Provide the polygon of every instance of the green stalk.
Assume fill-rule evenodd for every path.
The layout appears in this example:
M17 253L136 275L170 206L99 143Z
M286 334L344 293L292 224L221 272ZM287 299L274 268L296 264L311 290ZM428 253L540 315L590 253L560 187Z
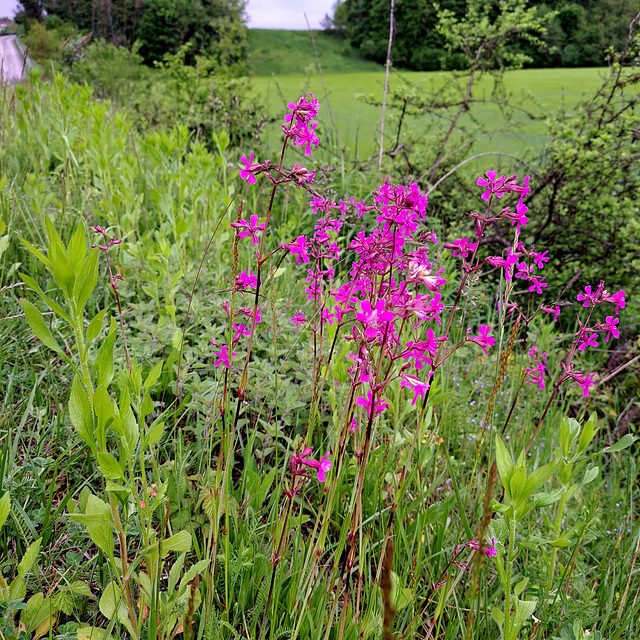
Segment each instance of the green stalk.
M509 548L507 558L507 566L505 602L505 615L503 633L503 640L509 640L509 636L507 634L511 628L511 592L512 570L512 565L515 558L515 541L516 521L515 510L509 523Z
M556 539L558 538L560 531L564 507L567 499L568 493L565 491L559 502L558 509L558 513L553 528ZM551 591L553 584L557 554L557 547L554 547L552 551L548 587L548 591Z

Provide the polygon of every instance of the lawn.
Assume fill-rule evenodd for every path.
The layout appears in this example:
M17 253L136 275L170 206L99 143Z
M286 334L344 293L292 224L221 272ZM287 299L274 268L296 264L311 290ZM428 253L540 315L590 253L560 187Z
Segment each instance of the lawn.
M285 103L310 90L323 104L319 118L320 126L325 132L332 129L328 105L329 103L337 127L340 145L347 149L347 156L364 160L378 149L381 108L364 103L363 98L368 95L378 102L382 101L385 77L384 71L372 72L328 73L324 75L328 96L328 102L323 88L322 79L316 70L310 75L287 75L254 77L252 81L255 91L265 102L270 115L276 118L285 111ZM601 83L602 69L589 68L585 69L529 69L508 72L505 77L505 86L513 101L529 111L539 119L531 120L523 114L521 127L516 131L501 131L480 141L475 150L482 151L501 149L511 153L529 157L538 154L545 140L545 118L563 109L573 109L583 97L592 93ZM413 87L428 91L437 92L451 75L443 72L416 72L394 71L390 78L390 88ZM504 126L505 119L497 105L481 104L461 117L461 124L469 123L472 116L492 130ZM490 99L493 81L489 75L480 78L474 90L477 99ZM388 109L385 127L390 136L395 135L394 114ZM275 141L279 131L279 123L269 129L268 142ZM427 127L432 120L426 115L415 119L415 125ZM388 141L384 149L391 148Z

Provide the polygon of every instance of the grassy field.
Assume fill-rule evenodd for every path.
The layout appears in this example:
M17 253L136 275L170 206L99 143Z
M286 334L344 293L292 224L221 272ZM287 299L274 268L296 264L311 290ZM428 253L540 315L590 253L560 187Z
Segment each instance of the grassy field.
M281 75L270 77L255 77L252 81L256 91L266 104L270 115L276 118L285 111L284 105L304 92L311 91L323 105L319 118L320 126L328 135L332 129L328 106L330 103L341 146L346 148L348 157L365 159L378 149L381 108L364 103L363 97L368 96L378 102L383 101L384 71L372 72L328 73L324 75L329 102L324 93L322 79L316 71L307 75ZM503 130L480 141L475 150L482 151L499 149L526 157L534 156L540 151L545 139L545 118L563 109L571 110L584 98L600 86L601 68L582 69L533 69L513 71L506 74L505 81L506 89L514 102L536 116L537 120L531 120L524 113L520 119L524 123L515 131ZM451 75L443 72L413 72L393 71L390 80L391 90L413 89L423 92L438 92ZM470 124L473 117L483 125L493 130L505 126L505 117L496 104L480 104L461 116L461 124ZM477 99L491 99L493 81L490 76L484 76L477 83L474 94ZM397 116L388 109L385 126L391 140L395 136ZM411 119L413 126L423 127L426 136L433 121L429 116L422 115ZM268 140L274 142L279 132L278 123L269 130ZM384 148L389 149L392 143L388 143Z
M269 30L263 29L252 29L248 31L249 63L254 76L276 76L304 74L310 72L314 74L317 70L316 58L308 31ZM375 72L381 70L381 65L365 59L359 55L358 51L347 44L327 35L321 31L313 30L313 36L317 52L320 59L323 72L329 73Z
M411 234L398 205L383 206L387 220L402 221L403 255L389 254L389 229L381 233L368 195L363 218L333 202L313 216L307 191L259 175L254 186L239 178L237 153L220 134L212 152L183 124L135 128L126 113L58 74L45 83L39 77L0 96L0 639L49 638L58 640L161 639L377 640L384 629L395 638L581 638L583 626L594 640L633 639L639 613L637 470L633 455L617 454L635 442L616 420L628 401L609 381L582 393L586 380L559 382L574 354L581 372L601 371L606 349L620 348L601 337L599 352L579 352L570 326L581 306L563 310L568 334L543 314L521 322L519 313L497 315L493 284L468 280L455 253L429 240L421 227ZM362 154L373 145L378 109L352 103L355 92L381 93L381 73L327 75L327 84L343 142ZM534 93L541 113L557 109L597 83L597 71L559 73L523 72L507 77L511 91ZM310 89L326 104L318 76L254 80L280 121L284 103ZM501 280L501 295L528 310L531 298ZM393 84L411 79L440 87L443 75L394 75ZM445 279L436 295L424 263L426 255ZM636 389L637 371L621 368L620 387ZM342 184L315 184L337 200L346 196ZM483 245L470 257L470 274L488 254ZM394 199L414 198L417 211L425 205L415 192L395 191ZM300 158L289 150L282 165L288 171ZM323 167L320 155L305 159L310 170ZM511 192L500 204L514 206L519 194ZM433 336L446 339L446 351L432 344Z

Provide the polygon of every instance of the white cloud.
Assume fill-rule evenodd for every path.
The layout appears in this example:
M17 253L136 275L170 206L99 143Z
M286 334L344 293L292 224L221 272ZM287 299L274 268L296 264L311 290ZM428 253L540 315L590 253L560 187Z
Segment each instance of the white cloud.
M326 13L331 14L331 8L336 0L248 0L247 6L248 24L249 28L290 29L307 29L304 14L306 14L312 28L316 29L320 28L320 23Z
M16 13L18 4L17 0L0 0L0 17L6 17L4 16L12 17Z

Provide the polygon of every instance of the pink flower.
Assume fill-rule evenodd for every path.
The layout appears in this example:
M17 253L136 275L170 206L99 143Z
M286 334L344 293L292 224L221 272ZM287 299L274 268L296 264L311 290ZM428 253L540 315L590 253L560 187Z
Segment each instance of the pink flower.
M257 286L257 275L252 273L252 269L249 268L236 275L236 289L255 289Z
M543 390L545 388L544 379L545 368L544 364L537 360L536 361L536 368L525 368L526 377L530 378L524 381L528 383L538 384L540 390Z
M492 193L496 193L497 197L502 197L503 193L498 191L498 188L504 183L506 179L504 175L502 175L496 179L497 173L494 169L493 171L488 171L484 176L478 178L476 184L479 186L486 186L487 188L481 196L483 200L488 201Z
M619 338L620 334L619 330L616 326L619 322L619 318L612 316L606 316L606 323L600 323L595 327L601 330L607 332L605 339L607 343L612 333L614 338Z
M230 368L230 358L238 355L236 353L232 353L230 357L228 351L228 346L225 345L221 347L220 351L211 350L211 353L218 357L218 360L213 363L216 368L222 364L228 369Z
M384 326L382 322L389 322L394 320L394 316L393 312L385 310L385 301L381 299L377 301L373 308L369 300L365 299L360 304L361 308L361 312L356 312L356 317L365 327L365 334L368 339L374 339L378 334L379 329Z
M232 227L239 229L238 233L239 237L243 239L251 235L252 244L258 244L259 241L258 234L264 231L265 227L265 223L258 223L258 215L251 215L250 222L242 219L238 222L231 223Z
M598 347L597 337L597 333L591 333L584 336L580 336L579 340L582 340L578 348L580 351L584 351L587 346L594 347Z
M250 160L247 160L246 156L242 156L241 160L245 165L245 169L239 170L239 174L242 179L248 180L248 184L251 185L256 182L256 177L253 172L259 172L263 167L263 165L253 163L254 159L254 155L252 151L250 155Z
M314 98L312 94L308 93L309 99L304 94L299 98L295 104L291 100L286 106L293 112L290 114L286 114L284 117L285 121L290 123L295 119L303 123L307 123L317 117L318 111L320 106L318 100Z
M531 283L529 290L531 292L535 292L542 295L542 289L548 286L548 283L544 282L544 279L531 275L529 279Z
M548 250L541 253L533 253L533 260L536 265L539 269L543 269L544 263L549 261L549 256L547 258Z
M495 345L495 339L488 335L492 328L488 325L479 325L479 336L469 337L468 336L471 331L471 327L467 331L467 336L464 341L473 342L479 345L483 350L486 356L488 354L487 347Z
M305 263L305 264L309 262L308 243L306 236L300 235L294 243L282 243L281 248L289 250L292 254L296 254L296 258L297 264Z
M541 306L541 310L546 313L551 314L553 314L553 321L556 323L560 312L560 308L558 304L556 304L554 309L549 308L544 306Z
M443 248L452 249L454 257L461 256L459 257L465 258L476 249L478 243L469 242L469 238L462 238L452 243L443 244Z
M414 397L411 404L414 406L418 397L425 397L425 395L430 386L429 381L422 382L418 377L408 374L401 377L400 387L404 387L411 388L414 392ZM430 371L427 380L429 380L434 373Z
M606 296L606 301L610 302L616 305L615 308L615 314L617 315L619 312L619 310L625 308L627 302L624 300L626 293L624 290L620 290L615 294Z
M585 294L577 294L577 301L583 301L583 307L588 307L592 304L597 304L598 292L592 293L590 284L585 287Z
M583 375L579 371L575 372L571 375L572 379L579 383L580 386L583 390L583 397L589 397L589 388L595 385L595 373Z
M290 322L294 323L295 328L298 328L299 324L303 324L306 323L305 315L303 311L296 311L294 315L295 316L290 319Z
M300 456L292 456L290 463L293 472L296 473L300 465L317 470L318 482L325 482L327 473L329 472L332 467L332 463L329 457L329 452L323 455L320 461L309 459L306 456L312 452L312 447L308 447L302 452Z
M368 390L366 398L359 396L356 399L356 405L363 406L366 410L367 416L371 416L372 408L372 402L373 404L373 416L378 415L384 412L389 405L389 402L385 399L374 401L372 390Z

